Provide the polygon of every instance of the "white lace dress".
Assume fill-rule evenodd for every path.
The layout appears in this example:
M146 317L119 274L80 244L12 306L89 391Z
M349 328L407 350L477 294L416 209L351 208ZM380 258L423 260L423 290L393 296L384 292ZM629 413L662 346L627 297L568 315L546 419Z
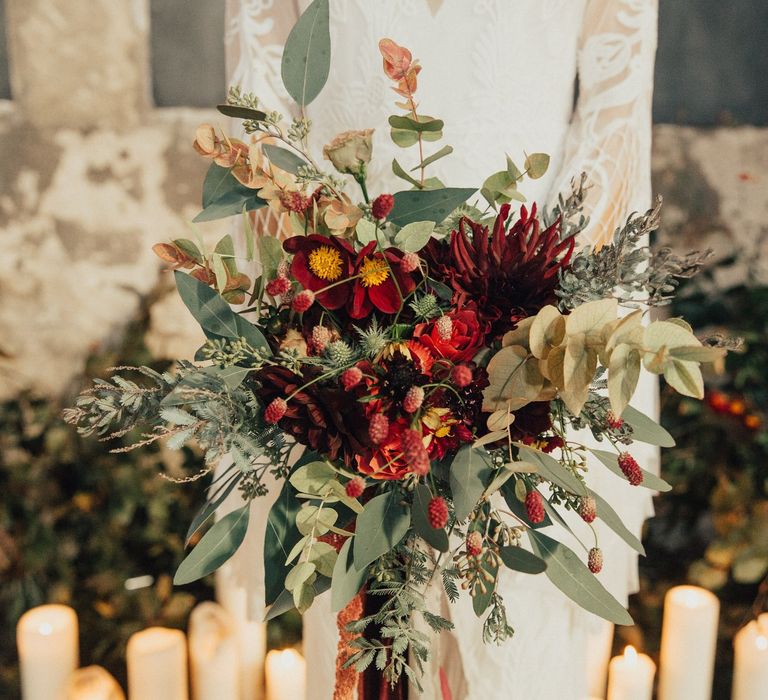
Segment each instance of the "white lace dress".
M409 48L423 65L418 88L420 111L445 120L444 142L452 145L455 153L433 165L432 173L451 186L478 186L486 176L504 167L506 153L519 163L527 152L545 151L553 156L548 174L540 180L525 183L524 192L530 201L550 202L567 190L571 179L585 170L592 185L586 205L592 220L582 242L602 242L630 211L645 210L650 204L651 99L658 0L331 0L332 65L328 84L308 110L315 144L325 144L342 129L376 127L370 190L380 192L406 189L390 170L391 159L407 160L408 154L390 143L385 118L395 110L391 82L383 75L378 40L386 36ZM606 638L606 624L574 605L543 576L527 576L505 571L499 583L516 636L502 647L485 646L468 597L450 608L438 588L431 593L455 624L454 632L440 636L425 675L424 699L440 698L439 671L445 670L454 700L471 699L582 700L598 686L588 687L587 654L591 639ZM289 114L294 109L280 82L280 58L288 31L308 2L265 0L228 0L227 38L229 83L257 93L265 106ZM337 625L326 596L322 596L305 616L304 646L309 668L308 700L329 700L333 694ZM269 498L255 502L248 541L222 574L232 598L232 586L242 586L252 614L259 615L263 597L261 545ZM638 535L644 519L652 514L651 492L634 488L599 465L592 465L590 486L615 506L629 528ZM606 556L601 581L622 603L637 586L637 555L609 530L600 526L600 544ZM643 412L655 413L656 389L647 376L633 404ZM657 453L637 444L632 453L649 470L657 468ZM580 520L571 524L589 547L591 534ZM580 552L580 544L565 540L561 529L553 535Z

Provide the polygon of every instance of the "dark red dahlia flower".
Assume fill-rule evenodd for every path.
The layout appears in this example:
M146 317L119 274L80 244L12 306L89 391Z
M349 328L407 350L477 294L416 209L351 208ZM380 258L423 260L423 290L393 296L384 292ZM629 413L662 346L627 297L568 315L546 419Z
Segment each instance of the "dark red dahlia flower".
M355 456L366 450L370 444L368 437L368 421L351 392L347 392L336 383L327 385L319 382L307 387L288 400L285 411L278 421L279 427L295 438L297 442L313 449L332 460L342 459L347 466L355 464ZM299 387L316 377L319 370L315 369L308 370L301 377L285 367L271 366L262 369L255 373L255 379L261 387L256 392L263 404L268 406L276 398L286 399Z
M411 293L416 286L411 274L404 273L400 264L404 253L396 248L389 248L383 252L375 251L377 243L372 241L358 253L354 266L354 273L357 277L354 282L348 306L349 315L356 320L370 315L374 308L384 313L393 314L400 310L402 304L401 295L404 297Z
M428 262L431 277L451 287L453 291L452 303L459 308L475 308L481 322L490 322L493 336L498 337L514 327L520 319L536 314L546 304L554 303L559 271L569 265L575 242L572 236L561 240L561 225L559 220L543 231L534 205L529 213L525 206L521 207L519 219L510 227L506 228L510 207L505 203L496 219L492 233L485 227L465 217L461 219L458 230L452 232L449 243L431 239L420 255Z
M355 253L351 245L340 237L312 234L308 236L294 236L285 240L283 247L285 251L293 255L290 271L292 276L305 288L317 293L317 301L327 309L334 310L344 306L351 295L352 283L339 284L325 291L319 291L352 276Z
M444 357L452 362L457 363L471 360L479 349L485 345L485 337L490 329L490 322L479 323L475 310L469 309L463 309L445 315L451 321L450 338L441 333L436 321L418 324L414 329L414 337L427 347L437 356Z

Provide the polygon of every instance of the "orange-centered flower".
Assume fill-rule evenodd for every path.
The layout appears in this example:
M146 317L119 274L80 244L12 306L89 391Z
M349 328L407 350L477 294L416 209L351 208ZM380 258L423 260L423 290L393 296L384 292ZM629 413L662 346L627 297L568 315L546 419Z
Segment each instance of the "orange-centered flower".
M337 280L341 276L342 270L342 259L340 253L330 246L326 245L313 249L308 256L308 262L310 270L318 277L324 280L333 281Z
M362 285L365 287L371 287L378 286L385 282L389 277L389 269L386 260L380 257L375 258L367 256L362 264L359 272Z

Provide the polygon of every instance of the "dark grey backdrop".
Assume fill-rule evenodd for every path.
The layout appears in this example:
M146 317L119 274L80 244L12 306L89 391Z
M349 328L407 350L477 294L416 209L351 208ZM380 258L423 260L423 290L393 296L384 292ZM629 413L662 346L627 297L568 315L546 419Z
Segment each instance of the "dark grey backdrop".
M744 124L768 125L768 0L660 0L660 30L654 106L654 121L699 125ZM224 29L224 0L151 0L153 95L158 106L209 106L222 99L224 79L223 35ZM5 32L0 32L0 98L10 97L8 77ZM0 22L5 27L3 16L4 0L0 0Z

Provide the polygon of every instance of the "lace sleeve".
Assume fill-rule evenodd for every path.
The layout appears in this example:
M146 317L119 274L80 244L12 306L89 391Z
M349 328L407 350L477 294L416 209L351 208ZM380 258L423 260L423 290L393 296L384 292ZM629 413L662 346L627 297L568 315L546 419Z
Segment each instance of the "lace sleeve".
M570 180L584 170L591 185L584 212L592 218L582 241L598 246L609 240L615 229L630 212L644 210L650 205L651 108L657 29L658 0L587 0L578 59L579 93L566 143L563 167L555 181L554 197L568 189Z
M284 45L289 33L299 16L298 0L227 0L225 40L228 85L240 85L245 92L253 92L258 96L263 107L269 111L278 110L289 120L295 109L295 105L286 92L281 79L281 59Z

